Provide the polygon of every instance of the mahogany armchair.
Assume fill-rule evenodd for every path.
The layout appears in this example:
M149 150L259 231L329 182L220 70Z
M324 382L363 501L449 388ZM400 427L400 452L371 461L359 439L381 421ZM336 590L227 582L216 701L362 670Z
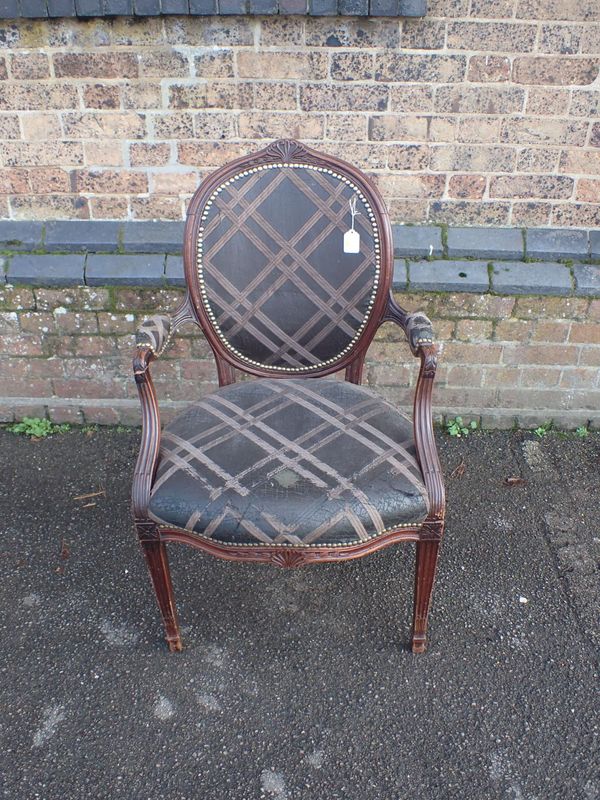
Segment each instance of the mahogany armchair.
M138 332L134 371L142 407L142 441L133 483L133 514L172 652L182 648L166 548L167 542L182 542L224 559L261 562L287 567L357 558L400 541L416 542L416 559L412 651L425 651L428 613L444 522L445 495L432 427L431 394L436 367L436 351L430 322L424 314L408 314L391 295L393 252L388 214L377 190L361 172L342 160L323 155L295 141L283 140L222 167L204 181L189 203L183 254L188 295L173 316L156 316L144 322ZM149 368L184 321L200 326L214 353L220 388L184 411L162 429ZM413 355L421 359L412 420L360 382L367 349L379 325L390 320L403 328ZM237 370L251 374L255 379L235 383ZM345 381L327 378L342 369Z

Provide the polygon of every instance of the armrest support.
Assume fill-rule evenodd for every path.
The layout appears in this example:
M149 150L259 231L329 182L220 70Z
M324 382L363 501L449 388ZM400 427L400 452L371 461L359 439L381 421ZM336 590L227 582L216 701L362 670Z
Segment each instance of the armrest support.
M419 345L419 354L421 361L421 365L414 398L414 410L413 419L416 454L421 467L430 502L429 519L443 521L445 512L445 492L442 469L440 464L434 435L432 411L432 391L437 365L437 351L435 345Z
M413 355L420 358L421 364L415 392L413 422L416 453L422 472L430 503L428 522L443 525L445 510L445 493L442 470L439 460L434 436L431 398L437 365L437 349L435 345L431 322L426 315L420 312L409 314L399 306L390 291L388 306L382 321L393 321L404 330Z

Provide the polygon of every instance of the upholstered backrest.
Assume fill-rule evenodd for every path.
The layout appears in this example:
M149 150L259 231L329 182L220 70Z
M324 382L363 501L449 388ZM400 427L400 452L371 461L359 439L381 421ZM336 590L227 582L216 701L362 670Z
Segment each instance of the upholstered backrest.
M391 253L388 218L380 198L365 177L346 163L315 153L296 142L282 141L253 156L239 160L218 171L200 187L190 206L186 236L186 276L199 317L216 351L235 365L253 372L276 374L318 374L349 361L365 335L371 339L390 280ZM343 237L353 226L359 237L358 251L353 253Z

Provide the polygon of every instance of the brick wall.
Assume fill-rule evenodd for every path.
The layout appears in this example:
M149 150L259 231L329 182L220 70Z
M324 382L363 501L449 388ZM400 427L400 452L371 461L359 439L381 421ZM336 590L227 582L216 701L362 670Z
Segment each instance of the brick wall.
M559 426L570 428L589 423L600 428L600 300L582 297L512 297L489 294L415 292L398 297L411 310L422 309L431 315L442 352L434 399L437 418L459 414L478 417L488 427L533 426L551 419ZM3 286L0 290L0 422L28 415L49 416L57 421L139 424L140 418L136 387L130 370L136 323L157 310L173 310L184 290L111 287L36 288ZM216 387L216 370L207 343L194 327L183 328L168 351L152 366L164 418ZM408 410L411 406L418 366L394 325L382 327L368 354L365 383Z
M275 17L101 19L89 20L2 21L0 36L0 217L19 219L181 219L190 196L205 173L275 137L295 136L350 160L376 177L395 221L508 226L600 227L600 4L588 0L432 0L424 20Z

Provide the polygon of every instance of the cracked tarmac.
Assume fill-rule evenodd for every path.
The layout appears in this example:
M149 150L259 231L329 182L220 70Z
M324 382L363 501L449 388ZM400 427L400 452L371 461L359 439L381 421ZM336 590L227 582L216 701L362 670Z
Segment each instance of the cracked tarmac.
M594 800L600 797L597 680L600 538L598 518L600 436L582 440L550 434L541 439L522 432L477 433L461 441L438 435L448 489L448 523L431 614L429 651L420 657L408 651L412 591L413 545L399 545L357 561L285 571L273 567L227 563L178 545L169 548L186 649L181 655L167 653L159 617L129 516L129 488L139 433L104 430L89 435L76 431L34 443L0 430L3 484L0 499L3 567L1 637L0 796L16 800L79 800L83 798L142 800L325 800L446 800ZM72 499L104 488L106 496ZM525 483L506 486L507 477L522 477ZM449 477L464 459L464 474Z

